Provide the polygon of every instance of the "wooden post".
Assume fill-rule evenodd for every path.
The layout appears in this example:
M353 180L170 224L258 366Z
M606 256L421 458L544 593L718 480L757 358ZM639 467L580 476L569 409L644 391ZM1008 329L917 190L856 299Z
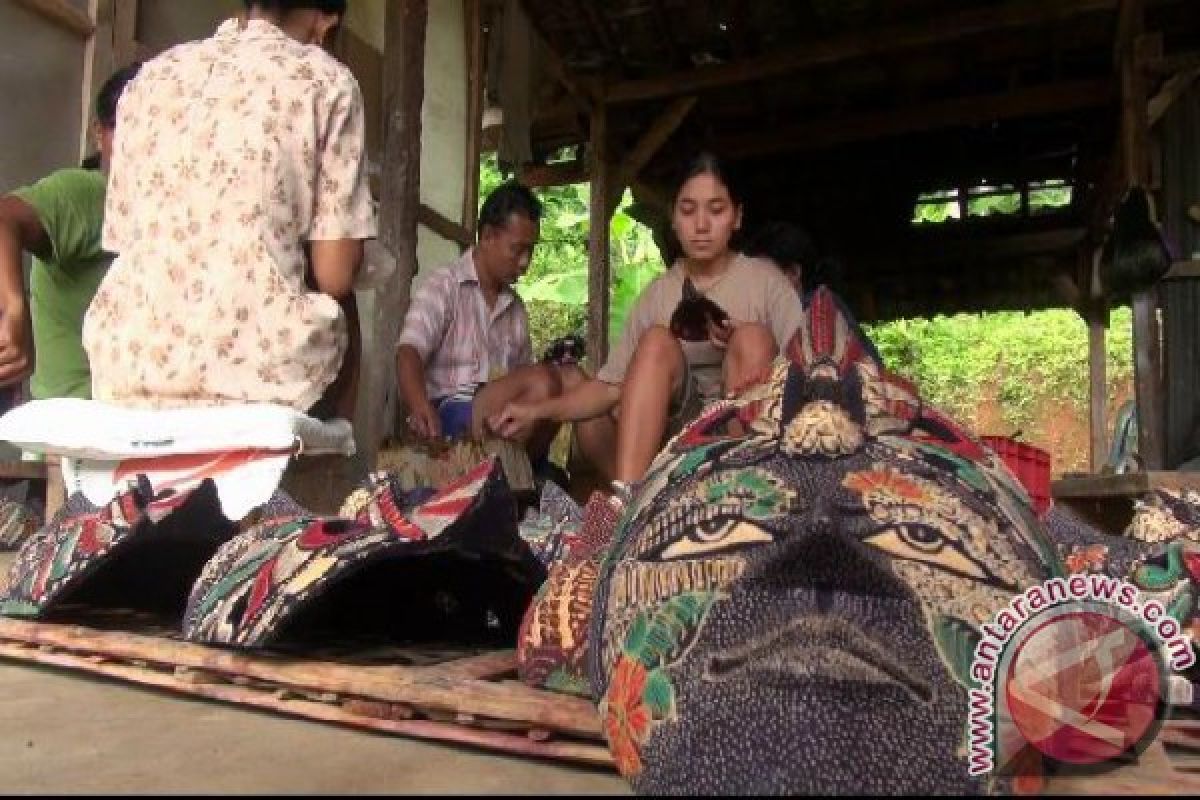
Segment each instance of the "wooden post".
M607 359L611 276L609 253L610 246L609 235L611 213L610 196L611 168L606 147L607 133L606 109L602 103L596 103L591 114L590 148L591 168L590 197L588 349L588 356L593 370L598 370Z
M468 101L465 182L462 223L473 240L476 233L482 132L482 121L484 101L484 40L481 13L482 0L465 0L466 35L468 66Z
M136 28L138 8L138 0L113 0L113 17L112 24L113 46L113 65L115 70L128 65L137 60L139 51L136 39Z
M1139 38L1144 30L1144 0L1123 0L1121 11L1121 38L1117 41L1118 65L1121 89L1121 147L1124 183L1128 187L1146 186L1148 181L1148 109L1146 79L1138 49ZM1165 462L1161 376L1161 352L1158 316L1158 293L1155 287L1133 294L1133 308L1135 384L1139 431L1139 454L1146 470L1161 470Z
M1107 440L1106 415L1107 393L1106 354L1106 331L1108 323L1108 314L1107 309L1094 308L1086 317L1089 335L1090 399L1090 431L1091 453L1090 464L1092 473L1099 473L1107 460Z
M424 94L424 64L428 0L392 0L386 4L384 64L384 135L379 216L379 240L397 259L397 271L390 284L377 290L374 318L366 323L374 326L374 353L362 372L368 387L366 408L359 408L355 424L358 442L370 467L374 466L380 441L391 432L395 414L388 412L388 398L396 395L395 364L395 344L408 302L411 283L417 269L418 216L420 208L420 182L422 123L421 116Z

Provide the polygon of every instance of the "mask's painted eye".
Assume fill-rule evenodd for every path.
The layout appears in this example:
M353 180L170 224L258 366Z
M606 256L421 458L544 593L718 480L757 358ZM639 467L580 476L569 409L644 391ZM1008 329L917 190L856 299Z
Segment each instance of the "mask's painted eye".
M756 544L766 544L774 541L774 537L767 531L749 522L726 519L704 520L689 528L681 538L666 547L659 556L663 560L694 558Z
M898 558L926 563L936 567L980 580L987 580L988 576L984 569L961 552L954 542L934 527L918 524L902 524L888 527L867 538L867 543Z

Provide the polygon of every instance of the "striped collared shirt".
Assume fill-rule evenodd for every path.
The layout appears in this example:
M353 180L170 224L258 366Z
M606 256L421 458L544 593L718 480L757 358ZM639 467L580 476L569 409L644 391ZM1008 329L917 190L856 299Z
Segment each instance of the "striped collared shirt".
M474 263L472 248L455 262L438 268L418 286L413 295L398 344L414 347L425 365L426 389L431 400L472 393L479 385L533 361L527 314L523 301L510 289L502 290L493 309L487 308Z

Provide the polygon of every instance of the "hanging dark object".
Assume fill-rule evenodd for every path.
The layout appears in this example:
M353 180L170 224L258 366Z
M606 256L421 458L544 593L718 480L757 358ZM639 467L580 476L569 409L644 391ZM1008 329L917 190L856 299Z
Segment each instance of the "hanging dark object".
M1170 268L1172 260L1169 248L1160 229L1154 220L1148 194L1140 187L1133 187L1128 191L1115 213L1113 230L1105 249L1105 256L1102 262L1102 279L1108 295L1123 297L1148 288L1161 279Z

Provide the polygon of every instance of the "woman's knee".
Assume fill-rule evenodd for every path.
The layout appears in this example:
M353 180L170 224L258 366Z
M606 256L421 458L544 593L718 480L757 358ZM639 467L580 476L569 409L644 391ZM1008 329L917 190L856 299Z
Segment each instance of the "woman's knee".
M645 331L640 337L632 360L632 364L645 364L656 370L668 369L673 375L682 369L685 357L678 339L664 326L653 326Z
M745 365L768 366L779 352L772 331L761 324L751 323L738 326L729 339L728 352Z

